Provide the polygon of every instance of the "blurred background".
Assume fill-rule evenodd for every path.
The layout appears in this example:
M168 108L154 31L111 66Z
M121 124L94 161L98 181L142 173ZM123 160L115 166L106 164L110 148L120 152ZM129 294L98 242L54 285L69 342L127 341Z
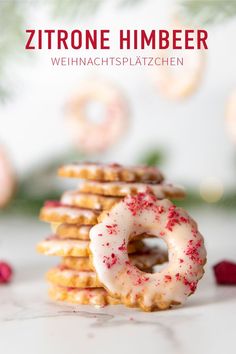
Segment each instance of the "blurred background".
M236 0L18 0L0 0L0 284L10 282L13 268L14 278L12 284L0 288L1 347L8 353L66 353L78 353L78 342L86 352L97 352L107 344L114 349L113 333L123 338L128 333L130 341L121 341L139 352L158 346L166 353L235 353L235 286L217 286L212 267L223 260L236 261L236 177L236 40ZM169 182L185 186L188 194L186 199L178 203L186 208L197 222L205 240L207 251L206 273L199 285L199 290L182 310L158 313L152 317L134 310L130 318L131 310L97 309L78 311L73 308L59 307L49 302L43 275L55 262L54 257L42 257L36 254L35 245L51 232L48 225L38 220L39 211L45 200L58 199L63 190L76 187L77 181L61 181L56 175L57 168L62 164L77 160L85 160L134 164L143 163L160 166ZM133 50L120 52L114 44L119 29L150 29L195 28L208 30L208 51L146 51ZM26 39L25 32L26 28L45 29L110 29L112 46L110 51L66 51L46 50L28 51L24 49ZM51 57L71 57L128 56L135 60L139 56L184 57L184 66L145 66L52 66Z
M182 204L186 206L209 203L229 209L236 209L236 74L235 70L236 50L234 34L236 30L236 1L205 1L191 0L187 1L121 0L108 1L94 0L48 1L6 1L0 2L0 178L0 205L6 212L29 212L36 215L44 200L58 197L64 187L56 178L56 168L62 163L80 159L117 162L128 164L147 163L151 165L160 165L169 181L186 186L189 196ZM28 28L98 29L110 28L112 38L122 28L133 29L188 28L194 27L207 29L209 34L208 45L210 49L204 52L195 51L172 53L168 52L156 53L136 51L123 51L122 55L133 57L148 55L184 56L184 67L95 66L52 66L50 57L61 56L74 57L117 56L121 54L115 45L109 52L67 51L43 50L30 52L24 50L25 38L24 30ZM88 135L93 137L88 144Z

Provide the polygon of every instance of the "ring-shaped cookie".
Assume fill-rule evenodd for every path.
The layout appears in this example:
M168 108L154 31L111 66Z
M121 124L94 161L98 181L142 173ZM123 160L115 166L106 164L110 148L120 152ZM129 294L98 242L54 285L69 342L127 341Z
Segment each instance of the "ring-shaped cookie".
M15 191L16 183L16 181L13 169L5 151L5 150L1 145L0 147L0 208L4 207L8 204L12 197Z
M235 144L236 142L236 89L234 89L234 90L230 95L227 102L226 111L226 125L227 131L230 137Z
M162 173L157 167L149 166L125 166L115 163L103 164L99 163L85 162L78 162L59 167L58 176L66 178L76 178L104 182L114 181L135 182L152 182L161 183L164 178Z
M129 116L127 103L124 96L120 90L109 83L101 80L91 80L83 83L79 91L77 91L68 104L67 114L68 116L68 123L76 145L85 152L90 153L102 151L106 150L116 142L126 130ZM92 120L88 111L89 107L96 104L104 108L100 113L96 114L100 120L96 122ZM95 107L97 112L99 107Z
M201 83L206 65L206 52L195 48L191 50L187 49L177 50L168 49L160 50L158 56L162 57L163 64L155 67L155 71L152 75L156 85L163 96L173 100L181 100L193 94L197 90ZM189 29L184 25L182 24L180 20L175 17L172 21L170 27L175 30L177 28L183 31L182 37L183 37L186 29ZM180 62L182 57L182 64L178 65L178 58ZM174 40L172 37L170 34L170 41ZM172 65L172 60L176 61ZM168 65L164 64L169 61ZM193 39L195 35L193 32Z
M155 309L165 309L177 304L181 304L195 291L198 281L204 273L203 269L206 259L206 252L203 238L199 232L195 221L182 209L177 207L168 200L158 200L153 194L141 193L134 196L128 196L122 201L117 204L108 212L103 214L102 221L90 229L90 249L92 256L92 261L98 277L101 282L111 295L119 298L126 306L139 307L147 311ZM169 256L169 264L162 270L153 274L143 272L130 263L127 251L127 244L132 239L133 235L146 232L163 239L167 245ZM109 242L109 247L105 246Z

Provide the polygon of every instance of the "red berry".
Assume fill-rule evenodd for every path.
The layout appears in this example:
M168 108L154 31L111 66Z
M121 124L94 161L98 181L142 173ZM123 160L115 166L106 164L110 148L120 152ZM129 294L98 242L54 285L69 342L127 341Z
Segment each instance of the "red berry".
M52 200L48 200L50 201L46 201L44 204L44 207L59 207L63 205L60 201Z
M219 284L232 285L236 285L236 263L231 262L227 261L223 261L217 264L213 267L217 283Z
M10 282L12 274L12 268L8 264L4 262L0 262L0 284L5 283L6 283Z

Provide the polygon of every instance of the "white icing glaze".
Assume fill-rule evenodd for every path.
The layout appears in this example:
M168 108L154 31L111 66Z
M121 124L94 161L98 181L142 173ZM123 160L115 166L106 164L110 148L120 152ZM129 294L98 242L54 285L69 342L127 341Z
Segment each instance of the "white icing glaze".
M162 199L166 197L166 194L171 195L180 195L185 193L183 188L179 186L175 186L171 184L151 184L137 183L115 182L102 182L104 183L93 181L85 181L84 185L92 188L96 188L96 186L107 194L112 193L112 189L115 188L118 192L120 196L125 196L132 193L134 190L138 193L144 193L148 190L152 191L158 199ZM83 191L83 181L80 187Z
M93 207L93 209L99 210L103 209L103 204L101 199L108 202L114 203L118 201L119 201L119 199L112 197L100 196L88 193L82 193L78 191L67 191L62 195L61 202L64 204L73 206L83 206L84 202L88 202L89 200Z
M56 239L51 239L45 240L39 243L39 246L43 247L46 251L44 253L48 255L52 255L60 251L67 252L69 252L72 248L76 248L82 250L86 250L89 246L89 241L77 240L70 240L58 239L54 238Z
M115 173L125 172L127 174L127 178L131 181L135 179L135 175L139 175L142 180L148 180L149 178L153 178L162 179L162 175L158 168L154 167L144 166L124 166L117 164L110 164L88 163L73 163L75 164L70 164L63 166L63 170L67 173L73 172L78 174L82 171L87 170L92 174L96 175L97 173L101 172L107 175Z
M83 303L83 302L85 298L89 298L89 303L92 305L99 307L103 306L102 303L104 302L104 298L109 295L107 293L104 289L100 288L93 288L87 289L77 288L72 290L75 296L75 300L79 302L77 303Z
M67 106L68 124L75 142L79 149L91 154L95 152L97 153L108 149L124 132L127 125L129 111L127 108L127 103L122 93L115 87L104 81L94 79L91 81L86 81L82 83L79 91L72 96ZM101 113L96 108L96 116L101 118L99 121L95 122L89 118L88 106L92 105L100 104L103 109Z
M147 188L154 193L157 198L160 199L165 198L167 192L170 195L181 193L184 193L184 191L181 187L165 184L157 184L155 185L151 184L145 185L140 183L135 185L136 188L138 193L145 193L147 190ZM127 185L122 186L121 191L123 195L126 195L130 194L130 185L126 184Z
M68 191L64 193L61 198L61 202L64 204L71 205L79 205L83 202L85 197L83 194L77 193L73 191ZM96 209L100 209L101 207L100 203L98 203L98 201L93 198L94 208Z
M79 229L80 234L84 236L90 235L89 234L89 232L91 228L91 226L88 226L84 225L82 226L77 226Z
M83 216L89 219L90 218L92 218L97 215L93 210L76 208L63 206L58 206L56 207L44 207L44 211L49 215L52 214L56 214L63 217L64 216L69 216L72 220L74 219L75 221L78 217Z
M110 293L120 297L124 302L128 299L129 304L146 308L158 307L159 302L169 302L183 303L190 294L194 292L198 281L203 276L203 266L205 262L206 253L203 239L197 228L196 224L184 210L176 207L168 200L157 200L154 195L141 193L134 196L129 196L114 206L111 211L107 213L102 222L94 226L90 231L90 247L93 263L99 279ZM149 233L157 237L161 237L167 244L169 255L169 262L167 267L159 272L152 274L142 272L130 263L127 252L126 247L133 234L141 234Z
M89 237L89 232L91 228L91 226L87 225L73 225L73 227L77 227L78 230L79 228L79 234L84 237L87 236ZM70 227L71 226L70 224L62 223L51 223L51 228L53 233L56 234L57 234L57 232L58 228L62 225Z
M66 291L67 293L72 292L74 300L80 304L84 303L85 300L89 299L89 303L96 306L103 306L105 299L105 298L109 296L107 292L102 288L69 288L53 285L51 288L54 294L54 297L58 299L59 301L61 298L61 294L60 296L61 291ZM59 294L55 296L55 291L60 293Z
M62 223L51 223L51 228L52 232L56 234L57 229L60 225Z
M80 271L68 269L62 269L58 268L57 270L56 268L57 273L68 279L75 276L79 277L82 281L82 279L84 280L88 278L96 279L96 273L92 271Z

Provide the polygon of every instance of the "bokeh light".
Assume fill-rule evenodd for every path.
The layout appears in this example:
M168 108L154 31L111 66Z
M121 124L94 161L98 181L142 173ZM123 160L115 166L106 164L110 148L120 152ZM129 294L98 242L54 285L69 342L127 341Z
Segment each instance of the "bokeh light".
M220 179L213 177L209 177L205 179L204 179L200 185L200 194L203 200L207 202L208 203L216 203L223 197L224 191L224 187L222 182Z
M228 133L232 140L236 143L236 88L230 95L228 101L227 100L226 113L226 126Z

